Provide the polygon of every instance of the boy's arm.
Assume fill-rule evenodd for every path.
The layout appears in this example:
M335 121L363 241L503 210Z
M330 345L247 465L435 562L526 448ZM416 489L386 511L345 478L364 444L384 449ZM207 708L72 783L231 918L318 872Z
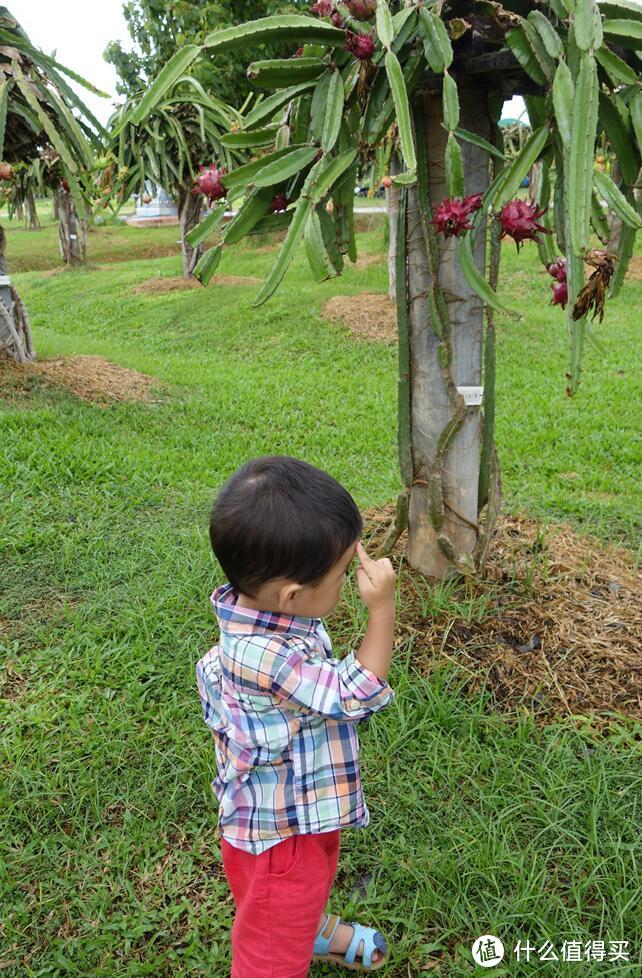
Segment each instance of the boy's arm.
M381 709L394 699L395 693L386 681L382 679L351 650L342 660L326 657L312 639L296 638L288 641L283 648L279 663L272 680L271 693L284 703L285 708L301 709L333 719L358 721ZM371 635L371 642L376 637L374 632Z
M393 652L394 632L396 614L395 605L370 610L366 634L357 654L359 662L379 677L382 681L386 681Z

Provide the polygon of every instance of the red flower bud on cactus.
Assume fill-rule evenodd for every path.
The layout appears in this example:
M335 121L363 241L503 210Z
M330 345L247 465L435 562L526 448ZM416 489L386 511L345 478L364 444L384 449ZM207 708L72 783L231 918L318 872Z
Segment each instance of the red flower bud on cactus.
M333 26L340 29L344 27L344 21L341 16L337 11L333 11L330 18L331 22Z
M558 257L555 261L547 266L548 273L559 283L565 283L567 279L566 274L566 259L562 257Z
M369 20L375 15L377 4L377 0L345 0L345 5L348 9L352 18L359 21L365 21Z
M8 163L4 162L0 162L0 180L8 180L12 179L13 173L13 167Z
M392 180L390 176L386 175L382 178L381 183L381 185L386 189L391 187L392 185Z
M280 212L286 210L288 202L284 193L282 192L277 192L270 203L269 212Z
M472 212L479 209L482 205L482 194L478 193L461 199L456 197L446 199L439 204L435 211L435 216L431 223L435 224L437 231L443 233L446 238L453 236L460 237L464 231L472 228L472 224L467 219Z
M199 166L199 174L195 179L195 186L192 192L196 194L201 193L205 195L210 203L214 200L220 199L226 196L227 191L223 184L221 179L227 172L225 168L218 169L214 162L207 168L203 165Z
M370 34L355 33L346 29L346 41L345 48L354 55L355 58L365 61L369 61L372 57L375 47L374 37Z
M512 237L516 243L518 252L521 243L525 240L531 240L538 241L537 232L552 233L551 230L536 222L545 212L546 208L538 208L536 204L517 199L510 201L503 207L499 217L502 228L500 239L507 235Z
M551 283L553 292L552 303L553 305L560 304L564 310L568 300L568 287L566 281L557 281Z
M333 9L333 0L318 0L315 4L310 7L310 11L316 14L320 17L330 16Z

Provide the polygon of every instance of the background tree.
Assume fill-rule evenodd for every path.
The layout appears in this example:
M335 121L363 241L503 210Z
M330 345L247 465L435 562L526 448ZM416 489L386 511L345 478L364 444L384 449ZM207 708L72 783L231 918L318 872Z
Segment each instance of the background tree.
M182 243L184 276L189 278L202 252L202 243L192 245L188 239L189 232L198 224L204 200L208 197L212 200L219 196L217 178L218 173L231 167L235 159L234 150L223 145L221 138L239 117L235 112L218 99L206 93L195 77L187 76L178 79L172 88L155 107L151 114L146 113L144 96L131 96L112 116L108 125L110 135L107 155L98 162L102 169L101 188L106 202L117 193L122 203L134 192L142 197L146 192L146 180L164 188L177 202ZM202 193L194 183L198 177L202 186Z
M181 3L168 4L163 0L129 0L123 4L123 13L135 49L127 53L119 41L112 41L105 50L104 59L113 65L119 77L117 92L127 97L139 94L157 75L178 49L186 45L201 44L212 31L276 13L283 13L302 5L295 0L280 3L276 0L227 0L219 2L203 2L199 0L181 0ZM224 52L214 61L202 59L193 66L192 73L206 88L224 102L238 108L242 105L251 89L246 73L247 57L239 51ZM287 47L282 43L275 45L258 44L257 51L263 50L266 57L287 54ZM246 50L252 51L255 47L248 37Z
M11 179L2 182L2 196L0 200L0 206L6 206L10 220L24 218L25 226L28 230L38 230L40 226L36 205L36 196L41 190L41 182L39 178L39 160L35 160L30 164L19 163L12 167Z
M282 219L288 230L274 265L254 304L270 299L303 241L313 273L320 281L340 274L345 256L357 259L352 219L354 187L358 167L372 158L393 121L398 125L404 172L390 178L401 188L396 252L399 347L398 448L403 483L395 520L381 552L386 552L408 524L408 563L425 574L438 577L482 571L500 500L499 464L494 444L495 376L494 313L499 310L519 321L519 312L507 310L497 295L501 239L512 238L518 248L534 240L551 276L551 301L566 311L570 348L567 394L578 388L585 342L591 335L586 313L603 318L605 294L616 263L626 265L626 250L615 256L590 246L598 201L606 199L632 234L642 225L631 190L638 177L642 139L642 97L638 51L642 49L642 8L626 0L552 0L538 3L527 0L388 3L384 0L350 0L346 5L318 0L309 16L276 16L215 32L192 51L179 51L149 87L148 104L161 97L175 73L204 50L211 58L259 41L288 42L299 56L249 65L250 78L275 92L242 120L248 139L273 122L290 132L267 156L239 168L224 178L229 201L247 196L238 216L220 232L220 241L204 255L194 273L205 284L216 269L222 250L266 218L269 191L280 186L290 204ZM518 94L525 97L532 133L511 162L506 160L498 124L504 100ZM621 188L593 165L599 131L606 130L624 175ZM535 163L542 164L535 201L524 200L517 191Z
M89 171L92 165L92 144L98 145L103 128L68 84L66 78L71 78L97 94L105 95L89 83L33 46L25 33L6 7L0 7L0 42L3 52L3 61L0 67L0 168L0 181L12 181L15 167L30 167L34 160L41 158L44 147L50 145L59 156L61 171L69 189L69 195L80 214L86 215L90 198ZM0 239L0 274L2 281L0 311L0 349L21 363L35 357L26 310L8 275L4 255L4 231Z

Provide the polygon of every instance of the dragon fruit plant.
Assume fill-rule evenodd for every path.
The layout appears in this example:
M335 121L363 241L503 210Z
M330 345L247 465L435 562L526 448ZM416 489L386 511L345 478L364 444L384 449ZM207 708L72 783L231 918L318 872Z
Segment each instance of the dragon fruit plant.
M321 283L341 274L345 261L357 261L353 213L356 178L374 164L396 190L388 198L398 200L395 271L399 351L398 459L404 486L394 521L380 554L388 551L409 520L408 557L411 567L434 577L482 571L502 490L494 440L495 316L500 313L520 323L521 313L506 306L498 293L501 248L512 238L519 252L528 241L545 268L563 259L552 278L552 302L565 310L570 350L567 392L574 395L580 381L589 310L602 315L622 278L641 219L634 191L642 159L642 8L628 0L462 0L457 5L411 0L316 0L304 14L280 14L214 32L192 51L210 57L263 42L287 44L294 56L250 63L247 75L262 95L243 110L240 127L226 139L240 142L255 154L224 175L228 206L243 199L239 211L200 260L193 274L205 285L210 281L224 250L255 230L286 230L279 252L254 304L270 300L302 244L314 278ZM503 103L513 93L525 97L532 133L510 161L504 156L499 120ZM591 254L591 229L605 227L605 204L622 222L623 231L615 256ZM144 95L149 112L162 98L172 76L185 71L190 55L183 46ZM620 166L621 181L592 166L596 147L606 137ZM481 386L483 364L482 408L467 404L460 388ZM395 172L382 148L395 132ZM537 174L524 201L518 192L529 172ZM211 230L224 204L216 200L206 228ZM273 200L282 190L288 209L275 211Z

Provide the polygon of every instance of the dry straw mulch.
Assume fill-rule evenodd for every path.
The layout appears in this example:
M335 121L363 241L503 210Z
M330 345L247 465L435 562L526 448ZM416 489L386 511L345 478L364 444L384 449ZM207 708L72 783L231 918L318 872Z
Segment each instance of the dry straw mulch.
M387 260L385 256L379 253L368 253L362 252L358 254L356 261L353 266L359 269L367 267L374 264L384 264ZM347 267L353 267L350 263Z
M626 280L638 281L642 280L642 257L634 256L631 259L626 275Z
M404 559L401 575L402 612L397 622L397 641L404 644L414 637L411 661L422 675L429 675L442 660L454 661L464 669L464 690L474 694L484 686L503 713L514 713L519 708L532 708L538 724L550 723L557 717L589 717L592 727L599 730L613 721L612 713L642 721L642 573L635 569L633 554L577 533L567 524L549 524L544 528L526 515L500 517L491 548L484 580L456 582L461 597L487 598L489 603L480 621L471 621L442 612L426 619L419 595L434 588L437 582L411 569ZM394 504L364 514L364 535L370 552L378 545L395 513ZM391 559L398 570L400 557L406 553L406 532L396 543Z
M397 342L396 305L387 295L376 293L362 293L357 295L332 297L324 306L323 314L327 319L341 322L348 326L355 338L370 341L377 340L392 344Z
M156 276L144 281L132 289L133 294L164 294L172 292L193 289L203 289L201 283L193 277L186 279L181 276ZM253 286L261 283L261 279L253 277L231 276L213 276L208 287L223 286Z
M29 380L35 376L41 379L47 385L64 387L79 398L100 404L107 402L138 402L153 403L157 398L152 397L152 388L161 386L161 382L156 378L119 365L97 356L79 355L39 361L24 365L18 365L6 360L0 361L0 395L5 391L15 394L30 394Z

